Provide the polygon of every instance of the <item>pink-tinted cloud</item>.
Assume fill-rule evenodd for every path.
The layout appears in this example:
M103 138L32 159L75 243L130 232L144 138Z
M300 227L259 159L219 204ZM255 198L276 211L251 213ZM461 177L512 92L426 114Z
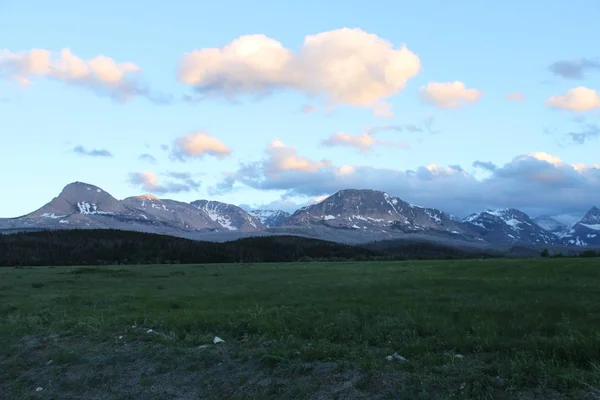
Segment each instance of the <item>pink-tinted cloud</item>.
M297 151L294 147L286 145L278 139L274 139L266 150L269 156L269 161L266 169L271 173L276 174L286 171L315 172L321 169L326 168L332 163L328 160L314 161L299 156Z
M443 83L431 82L421 88L421 97L424 101L432 104L440 108L458 108L470 103L478 102L483 96L483 92L476 89L468 88L466 86L463 82L457 81Z
M193 158L200 158L207 155L211 155L217 158L222 159L231 155L231 149L218 139L211 136L204 132L194 132L186 135L175 140L172 151L172 158L182 160Z
M357 135L353 135L342 132L337 132L332 135L326 140L322 142L323 145L331 147L342 146L352 147L357 149L364 154L371 152L376 146L406 149L410 147L407 143L396 141L384 141L376 138L371 134L367 132Z
M597 91L581 86L580 86L569 90L563 94L550 97L545 103L546 106L559 109L578 112L591 111L595 109L600 109L600 95Z
M419 57L404 46L395 47L388 41L359 29L344 28L307 36L298 51L292 51L276 40L260 34L243 36L220 48L205 48L187 53L180 62L179 81L193 86L200 92L235 97L241 94L269 93L277 89L295 90L311 95L323 95L329 104L342 104L372 108L379 114L391 115L391 110L382 100L403 91L407 81L417 75L421 66Z
M133 80L142 69L133 63L127 62L120 63L104 55L97 56L89 60L85 60L75 55L68 49L63 49L57 54L41 49L33 49L29 51L16 53L6 50L0 52L0 78L10 81L14 81L27 86L32 85L35 80L41 78L49 78L70 84L84 87L99 92L106 93L122 100L126 100L138 95L148 95L147 91L139 87Z
M508 101L522 101L524 100L524 96L522 93L518 92L511 92L506 95L505 98Z

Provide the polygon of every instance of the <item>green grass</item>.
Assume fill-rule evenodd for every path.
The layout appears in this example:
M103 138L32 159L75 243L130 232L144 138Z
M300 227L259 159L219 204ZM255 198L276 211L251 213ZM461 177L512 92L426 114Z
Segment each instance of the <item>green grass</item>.
M598 398L595 388L600 387L600 265L594 259L492 260L358 263L316 263L108 267L0 268L0 398L96 398L100 399L235 398L341 398L471 399ZM395 352L408 358L404 361L384 359ZM213 336L224 338L225 344L212 345Z

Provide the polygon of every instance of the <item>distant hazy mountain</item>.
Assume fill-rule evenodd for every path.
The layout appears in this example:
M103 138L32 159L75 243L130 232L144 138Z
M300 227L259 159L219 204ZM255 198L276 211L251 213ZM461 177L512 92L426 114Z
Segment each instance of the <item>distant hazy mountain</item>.
M469 243L479 246L499 246L519 244L558 246L600 246L600 210L593 206L583 218L568 228L550 216L533 219L517 209L487 210L473 214L462 220L456 218L438 209L414 205L381 191L348 189L340 191L316 204L302 208L291 214L277 210L256 210L248 212L235 205L207 200L199 200L189 203L144 195L118 200L100 188L87 183L75 182L66 186L58 196L38 210L21 217L0 219L0 232L54 229L116 229L158 233L212 241L225 241L250 236L291 234L349 243L357 243L404 238L428 239L442 242Z
M278 210L253 210L248 212L259 219L265 227L270 228L278 227L282 225L286 219L290 216L290 213L284 211Z
M559 221L553 217L549 216L538 216L540 217L533 218L532 221L543 229L556 235L560 237L564 232L567 229L568 225L563 223Z

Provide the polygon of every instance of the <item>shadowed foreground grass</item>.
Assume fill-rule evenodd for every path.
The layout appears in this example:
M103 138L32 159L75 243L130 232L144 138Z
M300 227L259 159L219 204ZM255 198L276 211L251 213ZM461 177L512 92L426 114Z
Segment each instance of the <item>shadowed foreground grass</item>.
M313 398L324 399L394 398L419 399L533 399L600 398L594 388L600 387L600 262L592 259L492 260L354 263L315 263L110 267L0 268L0 399L40 398L133 399ZM385 360L396 352L407 360ZM211 344L215 335L226 343Z

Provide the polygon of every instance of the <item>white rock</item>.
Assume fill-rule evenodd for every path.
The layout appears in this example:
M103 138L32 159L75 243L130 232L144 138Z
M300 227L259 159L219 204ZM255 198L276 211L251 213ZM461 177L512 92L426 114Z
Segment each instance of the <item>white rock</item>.
M395 359L398 360L402 361L406 361L407 359L404 357L400 355L396 352L395 353L391 355L386 357L386 360L391 361Z
M42 387L38 387L34 390L37 392L40 392L44 389Z
M455 357L455 358L462 359L464 358L464 356L460 354L456 354Z
M213 341L214 344L222 343L226 342L224 340L217 336L216 336Z

